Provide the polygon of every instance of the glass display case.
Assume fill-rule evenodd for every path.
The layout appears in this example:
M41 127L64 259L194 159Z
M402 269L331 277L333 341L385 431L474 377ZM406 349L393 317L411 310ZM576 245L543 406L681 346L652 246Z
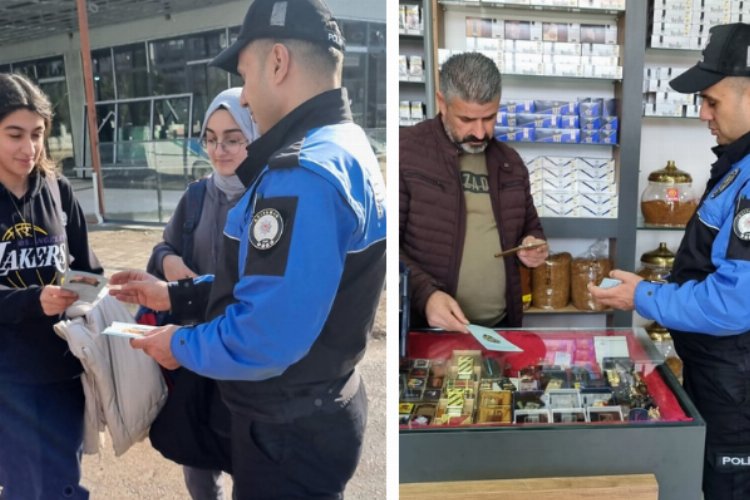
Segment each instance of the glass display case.
M428 330L412 331L408 334L405 357L401 358L399 379L400 479L402 483L516 478L654 473L659 484L660 499L699 499L705 432L705 424L643 328L609 328L605 329L517 329L497 332L520 350L514 352L489 350L472 335Z

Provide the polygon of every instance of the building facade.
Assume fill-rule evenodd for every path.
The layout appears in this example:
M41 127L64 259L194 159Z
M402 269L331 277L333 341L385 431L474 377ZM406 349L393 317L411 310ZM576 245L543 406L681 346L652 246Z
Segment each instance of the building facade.
M208 65L211 59L236 39L250 1L220 1L214 5L94 27L89 31L103 185L104 217L108 220L164 222L169 218L187 183L211 170L206 153L200 147L200 133L204 112L213 97L225 88L242 85L240 78ZM86 126L83 73L78 32L70 31L13 44L4 41L0 45L0 71L22 72L39 84L54 103L55 117L48 146L50 154L68 177L91 177L91 161ZM346 40L343 83L349 93L354 119L370 133L376 150L383 150L386 108L385 0L328 0L329 5L339 21Z

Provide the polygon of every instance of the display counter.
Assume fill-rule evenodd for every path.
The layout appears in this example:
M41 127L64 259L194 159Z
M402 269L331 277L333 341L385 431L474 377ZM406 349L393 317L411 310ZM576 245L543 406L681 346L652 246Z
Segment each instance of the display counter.
M699 499L706 425L642 328L612 328L608 329L518 329L498 332L507 340L521 349L520 353L486 350L472 335L423 330L408 332L407 357L400 359L400 482L405 483L448 481L654 473L659 484L660 499Z

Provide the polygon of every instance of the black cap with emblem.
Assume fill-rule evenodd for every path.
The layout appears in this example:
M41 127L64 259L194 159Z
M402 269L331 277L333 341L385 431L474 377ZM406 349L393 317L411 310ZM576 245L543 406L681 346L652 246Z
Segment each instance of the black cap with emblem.
M670 81L670 85L675 91L683 93L693 93L700 92L712 86L727 76L741 76L750 77L750 24L739 23L714 26L710 29L708 42L702 53L702 59L694 66Z
M212 60L210 64L237 75L238 56L246 45L255 40L262 39L295 39L304 40L332 47L344 51L344 40L338 25L330 10L323 0L254 0L248 10L236 41Z

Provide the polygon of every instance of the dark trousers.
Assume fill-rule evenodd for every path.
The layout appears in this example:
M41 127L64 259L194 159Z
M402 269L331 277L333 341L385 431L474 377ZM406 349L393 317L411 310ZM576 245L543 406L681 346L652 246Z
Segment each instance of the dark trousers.
M0 382L0 484L3 488L2 500L33 500L88 499L89 493L79 485L81 474L80 467L83 433L84 396L80 378L64 382L34 385Z
M731 350L715 353L722 361L704 358L691 361L685 358L684 375L684 387L707 424L706 446L704 459L703 490L705 500L745 500L750 498L750 350L744 346L736 346Z
M287 423L271 423L255 421L237 414L232 414L232 450L234 491L236 500L285 499L342 499L345 486L354 473L360 458L367 413L367 397L363 383L358 391L345 407L329 412L319 411Z

